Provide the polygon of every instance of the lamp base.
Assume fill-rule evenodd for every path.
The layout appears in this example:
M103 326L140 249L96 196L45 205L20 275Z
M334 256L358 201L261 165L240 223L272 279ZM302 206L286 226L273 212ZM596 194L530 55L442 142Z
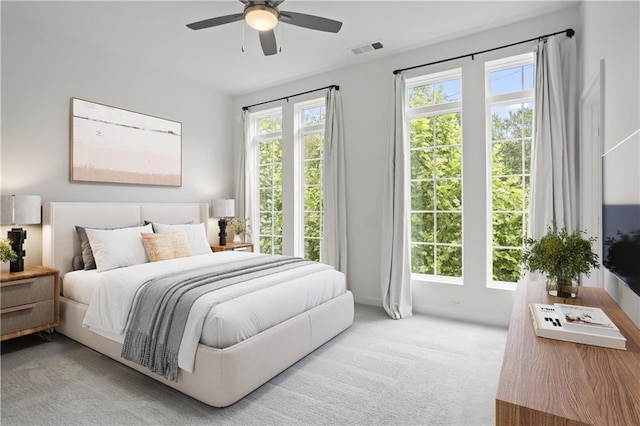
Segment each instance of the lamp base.
M8 238L11 242L11 247L13 251L17 254L17 259L10 263L10 272L20 272L24 271L24 257L26 253L23 249L23 243L27 236L26 230L19 228L12 228L8 233Z
M218 220L219 230L220 228L219 237L219 245L224 246L222 245L226 245L226 235L227 237L226 229L227 223L226 219L222 218Z

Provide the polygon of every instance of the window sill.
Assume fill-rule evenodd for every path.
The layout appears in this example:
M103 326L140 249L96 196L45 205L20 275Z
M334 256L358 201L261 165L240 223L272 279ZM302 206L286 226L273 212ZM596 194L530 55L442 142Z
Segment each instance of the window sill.
M502 290L504 290L515 291L516 289L517 283L510 282L494 281L489 281L487 288Z
M411 274L411 279L412 283L419 284L433 284L458 285L463 286L463 279L456 277L450 277L429 275L423 274Z

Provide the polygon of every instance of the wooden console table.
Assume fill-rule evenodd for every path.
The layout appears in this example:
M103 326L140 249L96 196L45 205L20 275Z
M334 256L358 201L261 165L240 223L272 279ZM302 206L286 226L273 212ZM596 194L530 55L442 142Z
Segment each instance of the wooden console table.
M548 296L542 283L519 282L511 318L496 399L496 425L640 425L640 331L631 321L604 289L581 287L577 299L564 299ZM627 340L626 351L540 338L534 334L529 307L530 302L551 304L556 303L575 304L600 307L613 320Z

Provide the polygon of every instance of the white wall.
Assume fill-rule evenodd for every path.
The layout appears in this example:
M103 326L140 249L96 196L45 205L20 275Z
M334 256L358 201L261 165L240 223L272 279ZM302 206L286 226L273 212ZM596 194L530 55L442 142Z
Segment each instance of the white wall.
M166 202L206 202L213 198L232 196L234 179L231 140L233 120L230 98L215 93L211 88L195 85L139 63L128 62L111 52L102 51L84 43L80 34L73 38L66 38L19 19L11 13L11 3L2 2L2 70L1 188L3 194L39 194L43 201L125 201ZM69 146L70 100L73 97L182 122L182 187L166 187L70 182L69 177ZM29 226L26 264L39 264L41 260L40 226ZM6 227L0 230L6 236Z
M578 8L574 7L540 18L511 25L457 40L411 51L385 59L376 59L376 53L370 53L372 62L326 73L241 97L236 100L234 111L238 120L243 106L334 84L339 85L343 100L345 128L347 177L348 265L348 286L354 293L357 302L381 306L380 261L380 249L387 241L381 241L382 173L389 144L392 70L465 54L531 38L572 27L580 34L578 23ZM504 324L508 322L512 305L513 292L486 288L484 256L474 255L474 251L485 244L485 214L481 206L477 212L465 211L464 225L465 245L464 286L440 284L415 284L413 294L414 310L486 322ZM463 71L485 66L483 62L504 55L523 53L532 49L532 44L491 54L431 68L426 73L462 65ZM464 205L484 205L484 199L479 199L475 189L484 183L483 179L465 179ZM483 155L484 134L465 134L464 138L477 139L479 145L471 149L471 155ZM465 116L462 121L483 120L484 104L479 111ZM484 176L484 169L464 169L468 176ZM477 99L484 96L483 86L469 89ZM240 146L240 126L236 126L236 146ZM465 91L465 97L471 93Z
M597 72L600 60L604 58L604 152L608 150L640 128L640 5L637 1L623 2L594 2L588 1L581 4L581 17L583 32L581 52L584 90ZM640 327L640 297L606 270L604 274L605 287L632 320Z

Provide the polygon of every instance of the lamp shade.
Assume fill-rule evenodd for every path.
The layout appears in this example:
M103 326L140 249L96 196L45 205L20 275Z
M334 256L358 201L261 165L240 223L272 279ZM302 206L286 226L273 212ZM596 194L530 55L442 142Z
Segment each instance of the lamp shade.
M215 218L220 218L235 217L235 203L233 199L219 199L217 200L211 200L212 211L211 216Z
M2 225L18 225L41 224L41 197L37 195L2 195L0 201L0 206L1 216L0 221Z

